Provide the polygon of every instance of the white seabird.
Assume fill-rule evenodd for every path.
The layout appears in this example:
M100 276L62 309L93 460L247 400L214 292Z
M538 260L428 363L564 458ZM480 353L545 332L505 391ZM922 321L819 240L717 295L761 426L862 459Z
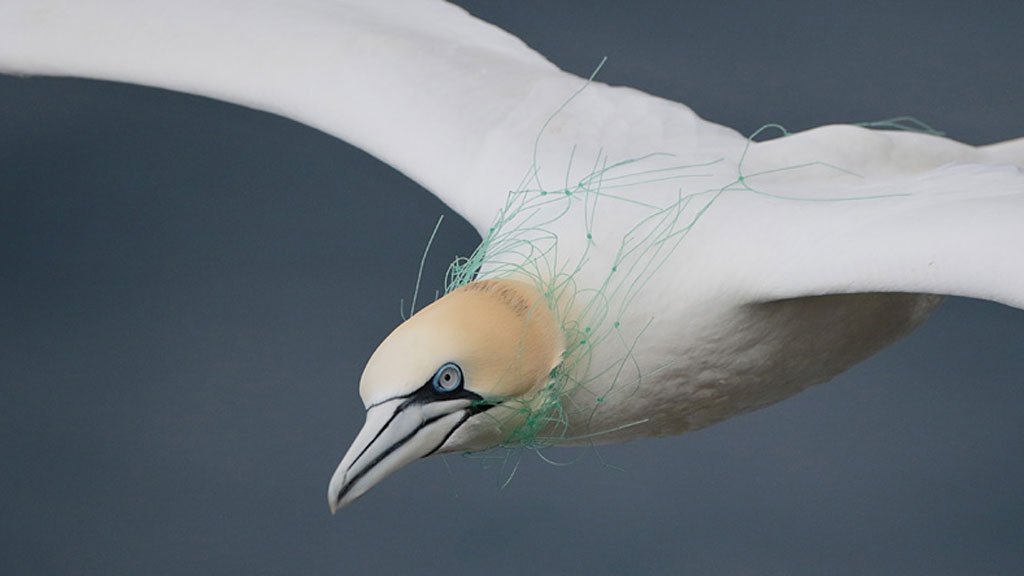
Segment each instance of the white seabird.
M601 339L583 346L544 339L531 359L574 359L571 387L560 389L544 428L533 431L547 442L612 441L653 434L680 433L777 400L829 378L903 334L923 319L936 298L917 294L971 295L1022 307L1022 272L1011 249L1020 245L1022 141L978 149L929 135L874 132L853 126L827 127L759 144L697 117L686 107L623 88L592 84L559 71L507 34L467 16L462 10L434 2L352 6L325 2L232 11L229 4L183 2L157 10L147 3L37 2L0 4L0 67L16 73L73 74L158 85L217 97L285 114L357 143L425 185L467 218L487 238L509 190L521 191L514 199L533 202L498 235L521 243L485 254L480 278L503 278L510 275L526 283L497 284L530 304L529 322L542 322L545 309L564 336L590 333ZM449 329L467 318L457 301L503 291L455 291L398 331L374 356L402 361L370 362L361 389L369 407L367 426L331 484L332 507L347 488L345 503L403 462L439 450L473 449L507 440L519 430L518 418L551 399L536 392L548 383L539 368L511 383L505 373L487 380L476 362L502 360L498 338L473 338L467 331L436 339L430 329ZM399 428L376 434L411 393L403 412L430 424L388 440ZM441 350L389 346L415 330ZM516 333L531 324L506 326L507 345L533 341ZM433 380L447 374L458 382L450 391ZM493 403L516 409L497 419ZM459 346L490 344L484 352ZM508 236L516 230L529 230L530 237ZM422 329L424 317L441 323Z

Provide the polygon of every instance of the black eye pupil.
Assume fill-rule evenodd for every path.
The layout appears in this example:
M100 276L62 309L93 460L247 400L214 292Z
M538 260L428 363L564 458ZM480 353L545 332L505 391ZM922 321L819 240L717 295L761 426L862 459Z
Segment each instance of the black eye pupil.
M459 367L452 363L448 363L440 368L435 374L433 378L433 384L435 389L439 392L452 392L458 388L462 382L462 373Z

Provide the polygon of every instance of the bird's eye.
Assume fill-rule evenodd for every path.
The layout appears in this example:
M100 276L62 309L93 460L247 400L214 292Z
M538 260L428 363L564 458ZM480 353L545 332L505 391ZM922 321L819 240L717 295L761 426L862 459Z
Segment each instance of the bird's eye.
M436 373L433 378L433 387L437 392L444 393L452 392L462 385L463 375L460 367L453 363L445 363Z

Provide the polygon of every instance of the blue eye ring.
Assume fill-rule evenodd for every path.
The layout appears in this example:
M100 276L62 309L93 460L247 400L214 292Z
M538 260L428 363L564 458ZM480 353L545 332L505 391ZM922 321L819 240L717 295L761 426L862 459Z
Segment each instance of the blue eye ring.
M463 382L463 374L461 369L457 364L449 362L440 367L433 377L432 384L435 391L441 393L450 393L460 388Z

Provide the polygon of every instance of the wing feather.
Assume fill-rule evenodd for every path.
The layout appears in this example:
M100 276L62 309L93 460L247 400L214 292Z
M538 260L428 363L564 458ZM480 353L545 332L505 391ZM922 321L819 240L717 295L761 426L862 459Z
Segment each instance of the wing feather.
M203 95L283 115L339 137L375 155L433 192L480 230L486 230L509 190L515 187L532 164L533 144L548 119L586 81L560 70L513 36L447 3L434 0L383 0L375 3L340 0L175 0L0 0L0 71L9 73L76 76L136 83ZM562 125L550 128L546 138L562 156L580 141L598 148L602 139L624 142L665 139L693 146L703 131L738 139L732 131L701 121L685 106L624 89L594 84L588 92L586 104L562 115Z
M830 294L877 292L929 293L984 298L1024 309L1024 197L1024 175L1017 165L1000 162L986 151L928 135L872 132L852 127L831 127L757 145L764 147L751 166L783 166L798 159L820 161L806 168L750 177L744 187L724 194L700 229L700 248L711 250L723 288L740 293L742 302L758 302ZM809 171L818 173L820 177L806 177Z
M1024 243L1023 139L978 149L934 136L875 132L853 127L828 127L750 147L736 132L700 119L688 107L633 90L592 83L578 95L586 80L563 72L514 37L450 4L432 0L392 0L369 3L339 0L175 0L0 0L0 71L23 74L69 75L138 83L205 95L280 114L336 135L373 154L431 190L484 234L507 195L531 169L567 175L573 158L622 160L665 151L681 159L717 158L751 176L744 185L723 194L683 246L678 262L713 262L701 268L703 287L737 295L741 303L833 293L893 291L969 295L1024 307L1024 270L1017 252ZM666 186L666 198L677 197L677 185ZM808 171L776 168L810 163Z

